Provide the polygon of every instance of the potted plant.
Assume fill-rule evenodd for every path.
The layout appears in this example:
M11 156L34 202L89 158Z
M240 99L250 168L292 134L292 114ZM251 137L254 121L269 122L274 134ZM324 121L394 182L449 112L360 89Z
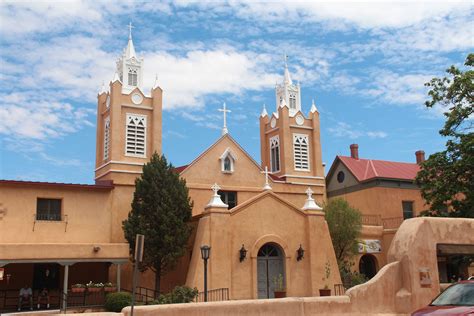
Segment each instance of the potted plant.
M102 283L94 283L91 281L87 284L86 285L88 292L97 292L101 291L101 290L104 286L104 284Z
M104 284L104 291L107 292L112 292L116 291L117 288L116 288L115 284L114 284L110 282Z
M273 278L274 288L274 297L277 298L282 298L286 297L286 288L285 290L283 276L281 273L278 276Z
M319 290L320 296L331 296L331 290L328 285L330 274L331 276L331 266L329 261L327 261L325 265L325 277L322 279L325 284L324 288Z
M71 292L76 293L82 293L86 290L86 286L83 284L78 283L71 286Z

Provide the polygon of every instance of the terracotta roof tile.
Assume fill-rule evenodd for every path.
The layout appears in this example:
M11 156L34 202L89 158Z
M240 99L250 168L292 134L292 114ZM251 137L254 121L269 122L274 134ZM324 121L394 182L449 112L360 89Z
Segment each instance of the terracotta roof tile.
M418 164L414 163L395 162L389 161L366 159L356 159L344 156L338 156L342 163L352 172L359 182L360 182L375 178L385 178L407 180L414 180L420 168Z

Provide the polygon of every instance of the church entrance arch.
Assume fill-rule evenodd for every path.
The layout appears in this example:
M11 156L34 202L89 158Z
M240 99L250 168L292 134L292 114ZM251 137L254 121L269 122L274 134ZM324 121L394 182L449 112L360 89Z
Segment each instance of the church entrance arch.
M374 256L369 254L365 254L360 258L359 265L359 271L360 273L365 275L368 279L370 279L376 275L377 271L377 260Z
M272 243L265 243L259 250L257 257L257 274L258 298L274 298L275 282L281 273L283 279L283 287L286 287L286 281L284 269L284 252L279 245Z

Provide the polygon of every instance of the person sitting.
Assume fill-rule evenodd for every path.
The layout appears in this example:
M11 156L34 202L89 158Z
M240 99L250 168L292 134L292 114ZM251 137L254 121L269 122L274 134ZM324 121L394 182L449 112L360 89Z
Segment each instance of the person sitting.
M40 309L41 305L42 302L46 301L46 308L48 309L50 308L50 304L49 293L48 289L44 287L39 293L38 295L37 308Z
M18 311L20 311L23 303L25 301L29 301L30 305L30 310L33 310L33 300L32 289L27 285L24 286L24 287L20 289L19 296Z

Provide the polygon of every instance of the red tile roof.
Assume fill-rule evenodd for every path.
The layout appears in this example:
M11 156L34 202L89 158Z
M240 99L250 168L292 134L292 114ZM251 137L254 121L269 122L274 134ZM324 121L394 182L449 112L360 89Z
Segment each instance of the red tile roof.
M173 170L179 173L180 173L186 169L189 165L182 165L184 166L175 167Z
M357 179L360 182L375 178L384 178L406 180L414 180L420 168L418 164L414 163L407 163L378 160L364 159L356 159L344 156L337 156L341 161L352 173Z

